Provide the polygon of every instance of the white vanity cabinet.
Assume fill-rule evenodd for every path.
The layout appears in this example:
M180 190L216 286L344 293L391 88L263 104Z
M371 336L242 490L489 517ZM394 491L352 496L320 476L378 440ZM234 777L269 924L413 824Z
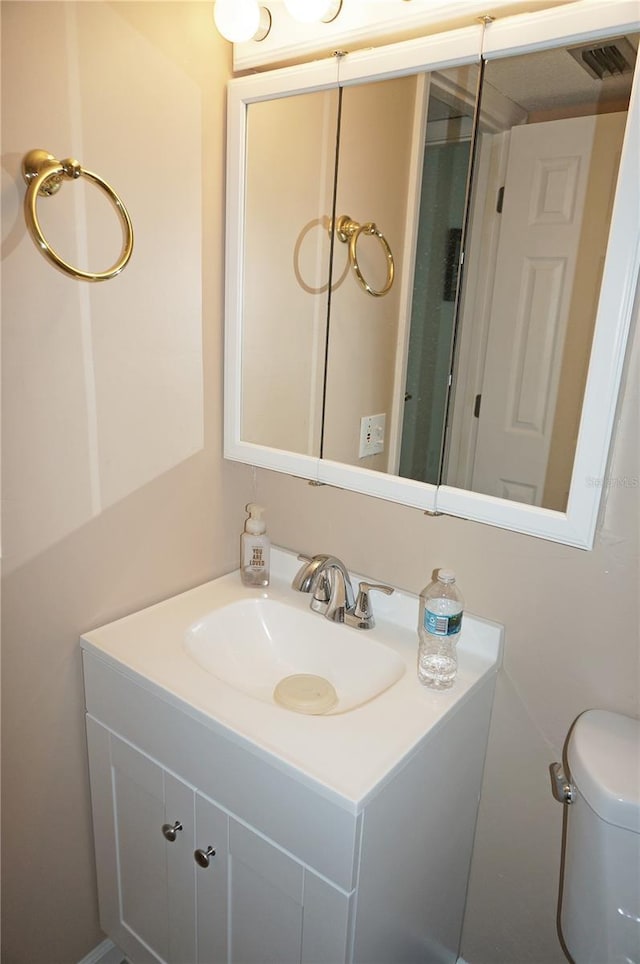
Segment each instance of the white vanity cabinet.
M85 635L82 640L87 728L100 916L103 930L135 964L453 964L457 958L501 637L501 627L467 616L455 687L443 694L426 690L415 680L415 598L397 592L380 604L380 620L367 638L394 649L405 665L404 674L387 691L352 711L318 717L301 715L239 692L203 670L188 654L184 642L188 628L215 609L254 594L284 602L311 620L323 619L308 609L308 599L289 588L295 561L274 550L275 561L283 570L266 590L246 590L235 573ZM341 626L347 648L360 631Z
M350 897L318 876L274 844L228 814L225 810L91 718L87 720L102 926L134 962L165 962L175 964L216 964L232 960L251 962L339 961L345 957Z
M252 964L335 963L346 960L357 820L352 816L336 827L335 840L346 848L332 870L350 889L338 887L261 832L285 821L298 821L313 847L330 830L322 800L306 806L288 793L287 779L276 772L260 774L257 783L245 772L252 762L239 747L236 762L233 743L225 747L214 734L201 733L196 722L164 704L85 653L85 672L88 710L96 709L103 723L88 712L87 728L101 923L104 930L128 956L132 964L161 961L170 964ZM192 778L202 766L201 783L225 800L237 791L250 793L249 808L239 805L237 811L256 814L253 827L196 788ZM180 765L181 747L170 735L186 730L185 763ZM120 700L133 700L138 713L119 713ZM280 786L282 801L276 804L280 813L268 813ZM153 729L150 741L144 738L145 718ZM96 707L102 697L111 705L107 713ZM220 764L222 772L207 768L209 760ZM163 733L167 735L167 754L162 753ZM155 758L134 743L156 751ZM264 780L264 797L260 798L260 781ZM323 828L315 828L316 819L324 821ZM198 755L188 751L199 745ZM296 815L298 804L305 810ZM331 859L322 868L330 869Z

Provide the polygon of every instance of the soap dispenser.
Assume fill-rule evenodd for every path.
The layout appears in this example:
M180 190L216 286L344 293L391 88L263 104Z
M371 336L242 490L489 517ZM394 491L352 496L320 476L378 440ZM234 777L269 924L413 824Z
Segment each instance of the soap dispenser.
M244 585L254 587L267 586L269 582L270 560L270 540L266 533L266 524L261 516L264 511L262 506L255 503L250 503L245 507L249 515L245 523L245 530L241 537L241 577Z

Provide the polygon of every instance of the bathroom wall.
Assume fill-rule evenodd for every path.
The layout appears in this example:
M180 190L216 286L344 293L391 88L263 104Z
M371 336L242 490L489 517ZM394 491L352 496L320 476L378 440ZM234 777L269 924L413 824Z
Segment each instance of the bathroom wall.
M224 89L230 67L230 49L213 28L210 2L72 3L2 2L2 235L4 584L2 674L3 964L75 964L100 942L93 864L78 636L83 631L237 566L244 486L249 491L250 470L221 460L224 158L225 142ZM132 262L117 279L95 285L71 280L47 263L26 234L21 206L25 188L20 173L21 156L36 146L63 158L71 155L112 184L129 209L136 235ZM120 247L115 213L83 181L65 184L56 197L38 202L45 232L62 254L84 267L103 270L116 260Z
M263 471L224 462L221 457L224 146L224 86L230 70L230 51L211 27L211 2L24 3L2 0L2 239L4 580L3 589L3 964L75 964L102 939L97 916L83 725L82 685L77 639L82 631L235 567L244 503L255 496L266 504L273 542L298 550L337 552L352 568L417 592L436 565L455 567L471 610L506 625L505 665L498 684L462 948L470 964L563 964L554 923L562 811L551 797L546 766L557 758L572 718L589 705L638 714L638 550L639 456L638 337L625 391L612 466L605 481L607 503L595 549L583 552L462 520L426 517L419 511ZM137 236L132 262L119 278L96 286L71 281L45 262L24 232L20 160L32 146L77 158L112 183L129 206ZM39 206L61 247L95 266L112 257L109 221L95 221L91 195L75 183ZM607 599L606 621L593 610L598 593Z

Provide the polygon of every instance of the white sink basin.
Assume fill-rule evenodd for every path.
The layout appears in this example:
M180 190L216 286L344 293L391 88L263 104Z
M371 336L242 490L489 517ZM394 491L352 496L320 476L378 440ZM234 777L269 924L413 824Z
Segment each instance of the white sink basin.
M232 687L262 702L274 703L274 688L286 677L297 674L311 674L328 680L337 693L337 703L325 715L344 713L368 702L389 688L404 675L405 663L393 649L372 639L370 631L354 629L332 623L318 614L300 610L279 601L267 598L252 598L234 602L215 610L189 627L185 642L187 652L203 669Z

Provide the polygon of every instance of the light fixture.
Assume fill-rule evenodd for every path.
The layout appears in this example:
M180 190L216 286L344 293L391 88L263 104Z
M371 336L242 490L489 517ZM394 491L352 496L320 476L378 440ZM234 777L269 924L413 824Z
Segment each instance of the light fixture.
M260 5L258 0L215 0L214 11L214 21L219 32L224 38L233 43L239 43L252 40L259 41L266 37L271 27L271 15L268 9Z
M320 22L329 23L337 17L340 11L342 4L342 0L284 0L284 5L292 17L298 21L307 23L316 22Z

